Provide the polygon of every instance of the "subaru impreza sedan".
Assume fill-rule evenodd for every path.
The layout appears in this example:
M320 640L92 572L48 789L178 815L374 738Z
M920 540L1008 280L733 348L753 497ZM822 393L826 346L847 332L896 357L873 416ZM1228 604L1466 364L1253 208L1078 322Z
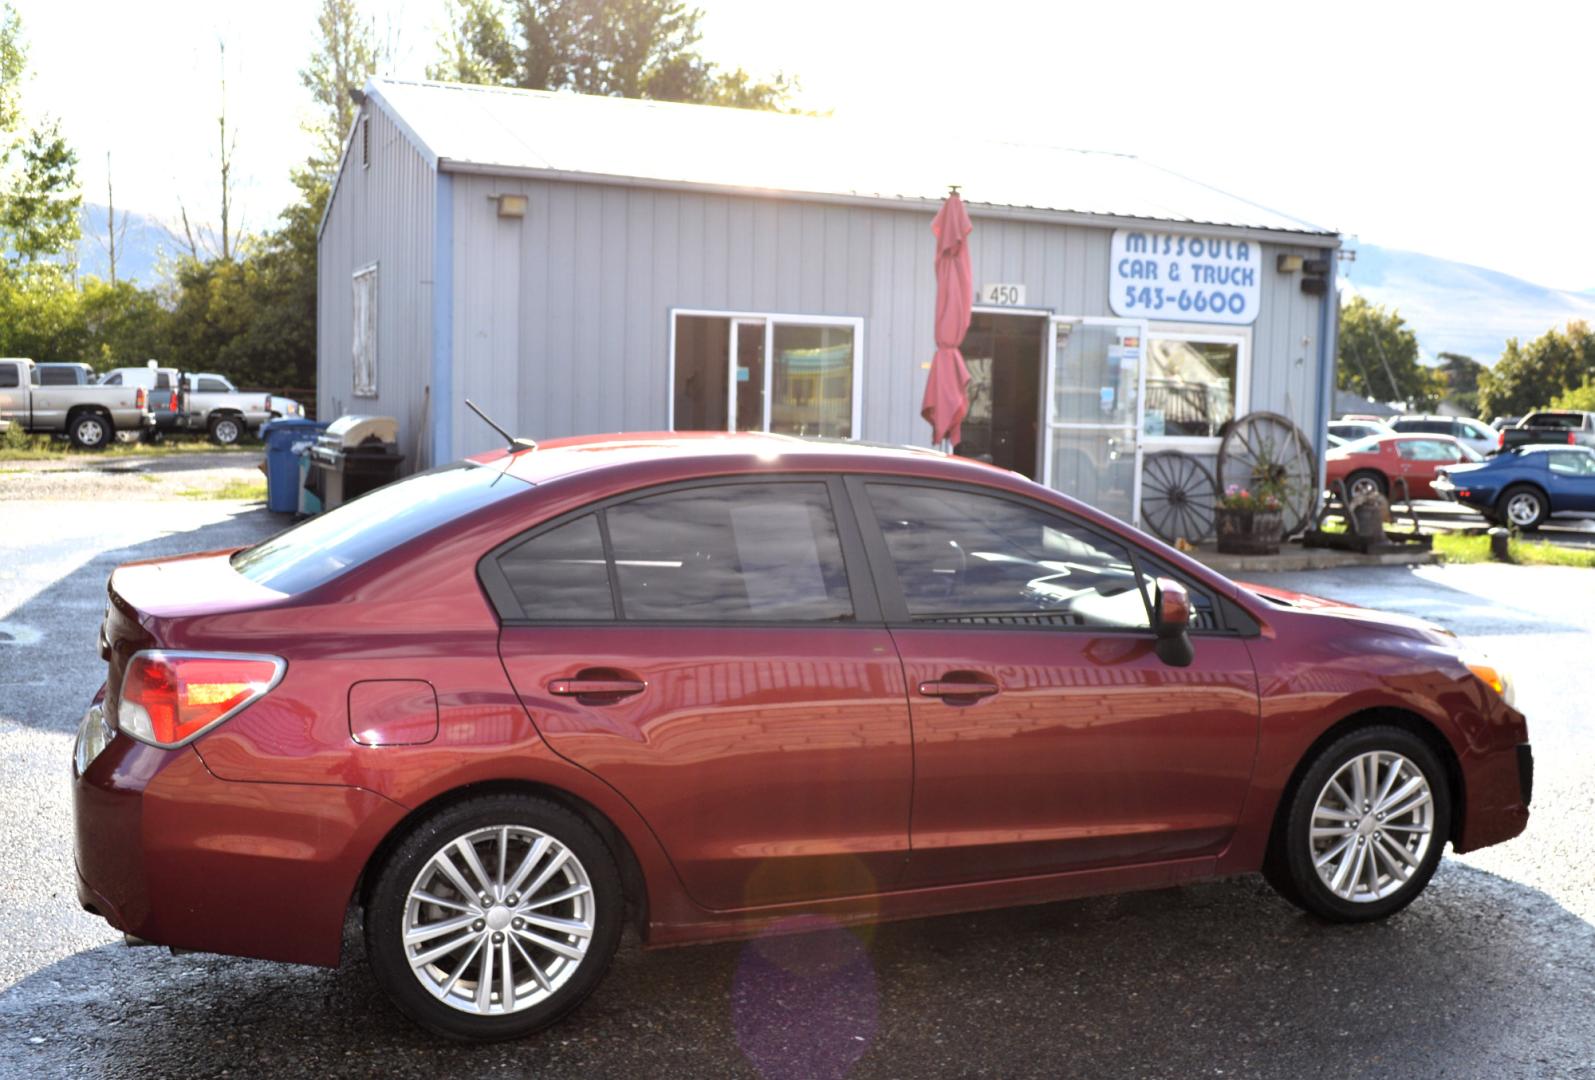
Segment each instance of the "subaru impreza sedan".
M1448 844L1463 852L1511 839L1526 827L1533 769L1526 728L1505 675L1436 626L1302 596L1240 586L1118 521L1012 473L931 452L755 435L664 435L567 440L484 455L392 484L250 548L124 565L112 574L101 642L109 677L81 723L73 769L79 902L139 944L337 966L346 916L359 912L374 976L403 1013L445 1037L486 1040L525 1036L565 1015L598 985L628 925L650 946L965 911L1262 872L1284 897L1325 921L1355 922L1391 916L1420 895Z

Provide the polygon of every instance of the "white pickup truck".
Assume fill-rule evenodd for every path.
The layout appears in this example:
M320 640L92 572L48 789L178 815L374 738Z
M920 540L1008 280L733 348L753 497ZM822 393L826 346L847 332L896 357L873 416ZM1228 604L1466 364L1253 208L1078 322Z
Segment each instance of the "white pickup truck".
M135 387L92 385L38 386L34 360L25 358L0 358L0 421L19 426L29 433L66 434L79 449L96 450L109 445L117 431L141 432L154 424L144 389Z

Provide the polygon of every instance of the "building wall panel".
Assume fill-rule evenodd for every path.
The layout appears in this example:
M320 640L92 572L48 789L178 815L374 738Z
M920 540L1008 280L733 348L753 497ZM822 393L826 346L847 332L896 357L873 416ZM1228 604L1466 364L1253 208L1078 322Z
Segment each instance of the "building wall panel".
M369 166L362 160L362 136L359 127L341 169L318 243L317 415L327 421L347 412L391 415L399 419L402 450L413 464L420 442L431 358L432 262L436 174L428 160L383 110L367 105L361 116L369 121ZM377 397L353 397L352 342L352 276L358 269L377 264Z

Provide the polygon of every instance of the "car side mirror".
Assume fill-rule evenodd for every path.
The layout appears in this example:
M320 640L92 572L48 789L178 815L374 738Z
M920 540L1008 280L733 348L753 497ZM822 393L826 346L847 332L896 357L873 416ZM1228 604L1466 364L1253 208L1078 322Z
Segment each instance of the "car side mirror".
M1182 584L1167 578L1159 578L1156 582L1154 606L1156 645L1155 650L1159 658L1169 666L1182 667L1189 666L1194 658L1194 647L1189 635L1192 611L1189 594Z

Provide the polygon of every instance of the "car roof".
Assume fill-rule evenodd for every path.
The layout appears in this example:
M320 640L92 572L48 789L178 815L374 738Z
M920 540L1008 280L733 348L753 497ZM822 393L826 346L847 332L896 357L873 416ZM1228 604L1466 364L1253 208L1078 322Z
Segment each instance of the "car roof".
M1526 444L1512 449L1507 453L1521 456L1537 452L1558 451L1564 452L1571 451L1595 455L1595 449L1586 446L1557 443L1543 444L1538 443L1534 444Z
M772 471L862 471L959 477L987 482L1006 477L1027 485L1023 477L989 464L942 454L932 449L827 438L801 437L761 433L683 432L617 433L554 439L538 443L536 450L496 450L471 457L476 463L500 465L506 472L535 485L582 473L620 469L685 476Z

